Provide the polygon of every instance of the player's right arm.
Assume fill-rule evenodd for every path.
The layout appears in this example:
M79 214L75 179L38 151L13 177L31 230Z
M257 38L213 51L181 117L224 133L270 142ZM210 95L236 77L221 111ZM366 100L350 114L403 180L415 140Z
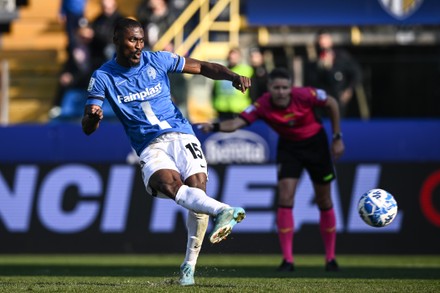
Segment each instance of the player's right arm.
M201 131L205 133L214 132L232 132L247 125L248 124L244 119L240 117L236 117L236 118L225 120L219 123L202 123L198 125L198 128L202 130Z
M109 84L108 78L98 70L92 74L89 82L88 89L87 87L88 95L87 100L85 104L83 117L81 122L83 131L86 135L90 135L98 129L100 121L103 119L103 112L102 107L106 91L107 84Z
M85 134L88 135L92 134L99 127L99 123L103 118L103 112L100 106L92 104L89 104L85 106L84 110L84 114L82 120L82 129Z

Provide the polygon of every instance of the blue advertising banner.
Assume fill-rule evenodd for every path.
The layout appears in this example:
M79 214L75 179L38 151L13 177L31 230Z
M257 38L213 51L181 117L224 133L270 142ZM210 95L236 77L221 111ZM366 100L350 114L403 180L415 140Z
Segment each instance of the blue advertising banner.
M398 25L420 24L431 25L440 23L440 1L434 0L337 0L330 1L324 0L311 0L307 1L297 0L271 0L269 5L267 1L261 0L248 1L245 13L249 24L257 26L300 25L375 25L393 24Z
M93 135L87 136L82 132L80 125L74 124L21 125L5 127L0 127L0 164L17 163L126 163L131 150L128 139L120 123L101 123L100 128ZM341 123L346 151L340 162L440 162L440 119L393 119L383 120L377 119L366 121L356 120L343 120ZM270 163L275 161L277 134L263 122L259 121L250 126L234 133L216 133L207 135L202 133L194 126L194 130L202 144L209 163L214 164L245 163L249 164ZM329 131L329 121L324 121L325 128Z

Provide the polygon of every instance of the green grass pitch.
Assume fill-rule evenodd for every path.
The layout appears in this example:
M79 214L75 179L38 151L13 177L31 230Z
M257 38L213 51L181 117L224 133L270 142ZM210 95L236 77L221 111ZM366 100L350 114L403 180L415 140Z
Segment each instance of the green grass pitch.
M296 271L281 273L275 271L281 260L279 255L245 255L201 254L196 272L196 286L182 287L178 285L179 266L182 260L183 255L28 255L4 255L0 256L0 292L173 292L351 292L440 292L440 255L397 255L393 256L375 255L338 255L338 261L341 267L341 272L324 272L323 256L307 255L295 255Z

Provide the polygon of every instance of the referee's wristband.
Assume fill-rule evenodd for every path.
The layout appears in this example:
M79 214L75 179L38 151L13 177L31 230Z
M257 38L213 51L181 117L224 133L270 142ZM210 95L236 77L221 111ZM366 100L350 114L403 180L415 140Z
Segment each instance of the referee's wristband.
M212 127L212 132L219 132L220 130L220 123L216 122L214 123L212 123L213 129Z
M334 133L332 138L334 139L332 140L338 140L342 138L342 136L343 136L341 132L336 132L338 133Z

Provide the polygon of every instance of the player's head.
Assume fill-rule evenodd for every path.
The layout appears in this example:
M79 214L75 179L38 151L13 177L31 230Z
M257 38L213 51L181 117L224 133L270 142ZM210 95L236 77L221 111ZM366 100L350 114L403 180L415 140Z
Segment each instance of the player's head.
M284 108L288 106L290 102L291 96L292 77L286 69L280 68L276 68L272 70L268 76L268 90L271 95L271 100L274 105L281 108Z
M144 47L144 32L141 24L137 21L133 19L129 18L122 18L117 22L115 26L114 31L113 41L116 47L117 60L118 64L128 67L139 65L140 61L141 53Z

